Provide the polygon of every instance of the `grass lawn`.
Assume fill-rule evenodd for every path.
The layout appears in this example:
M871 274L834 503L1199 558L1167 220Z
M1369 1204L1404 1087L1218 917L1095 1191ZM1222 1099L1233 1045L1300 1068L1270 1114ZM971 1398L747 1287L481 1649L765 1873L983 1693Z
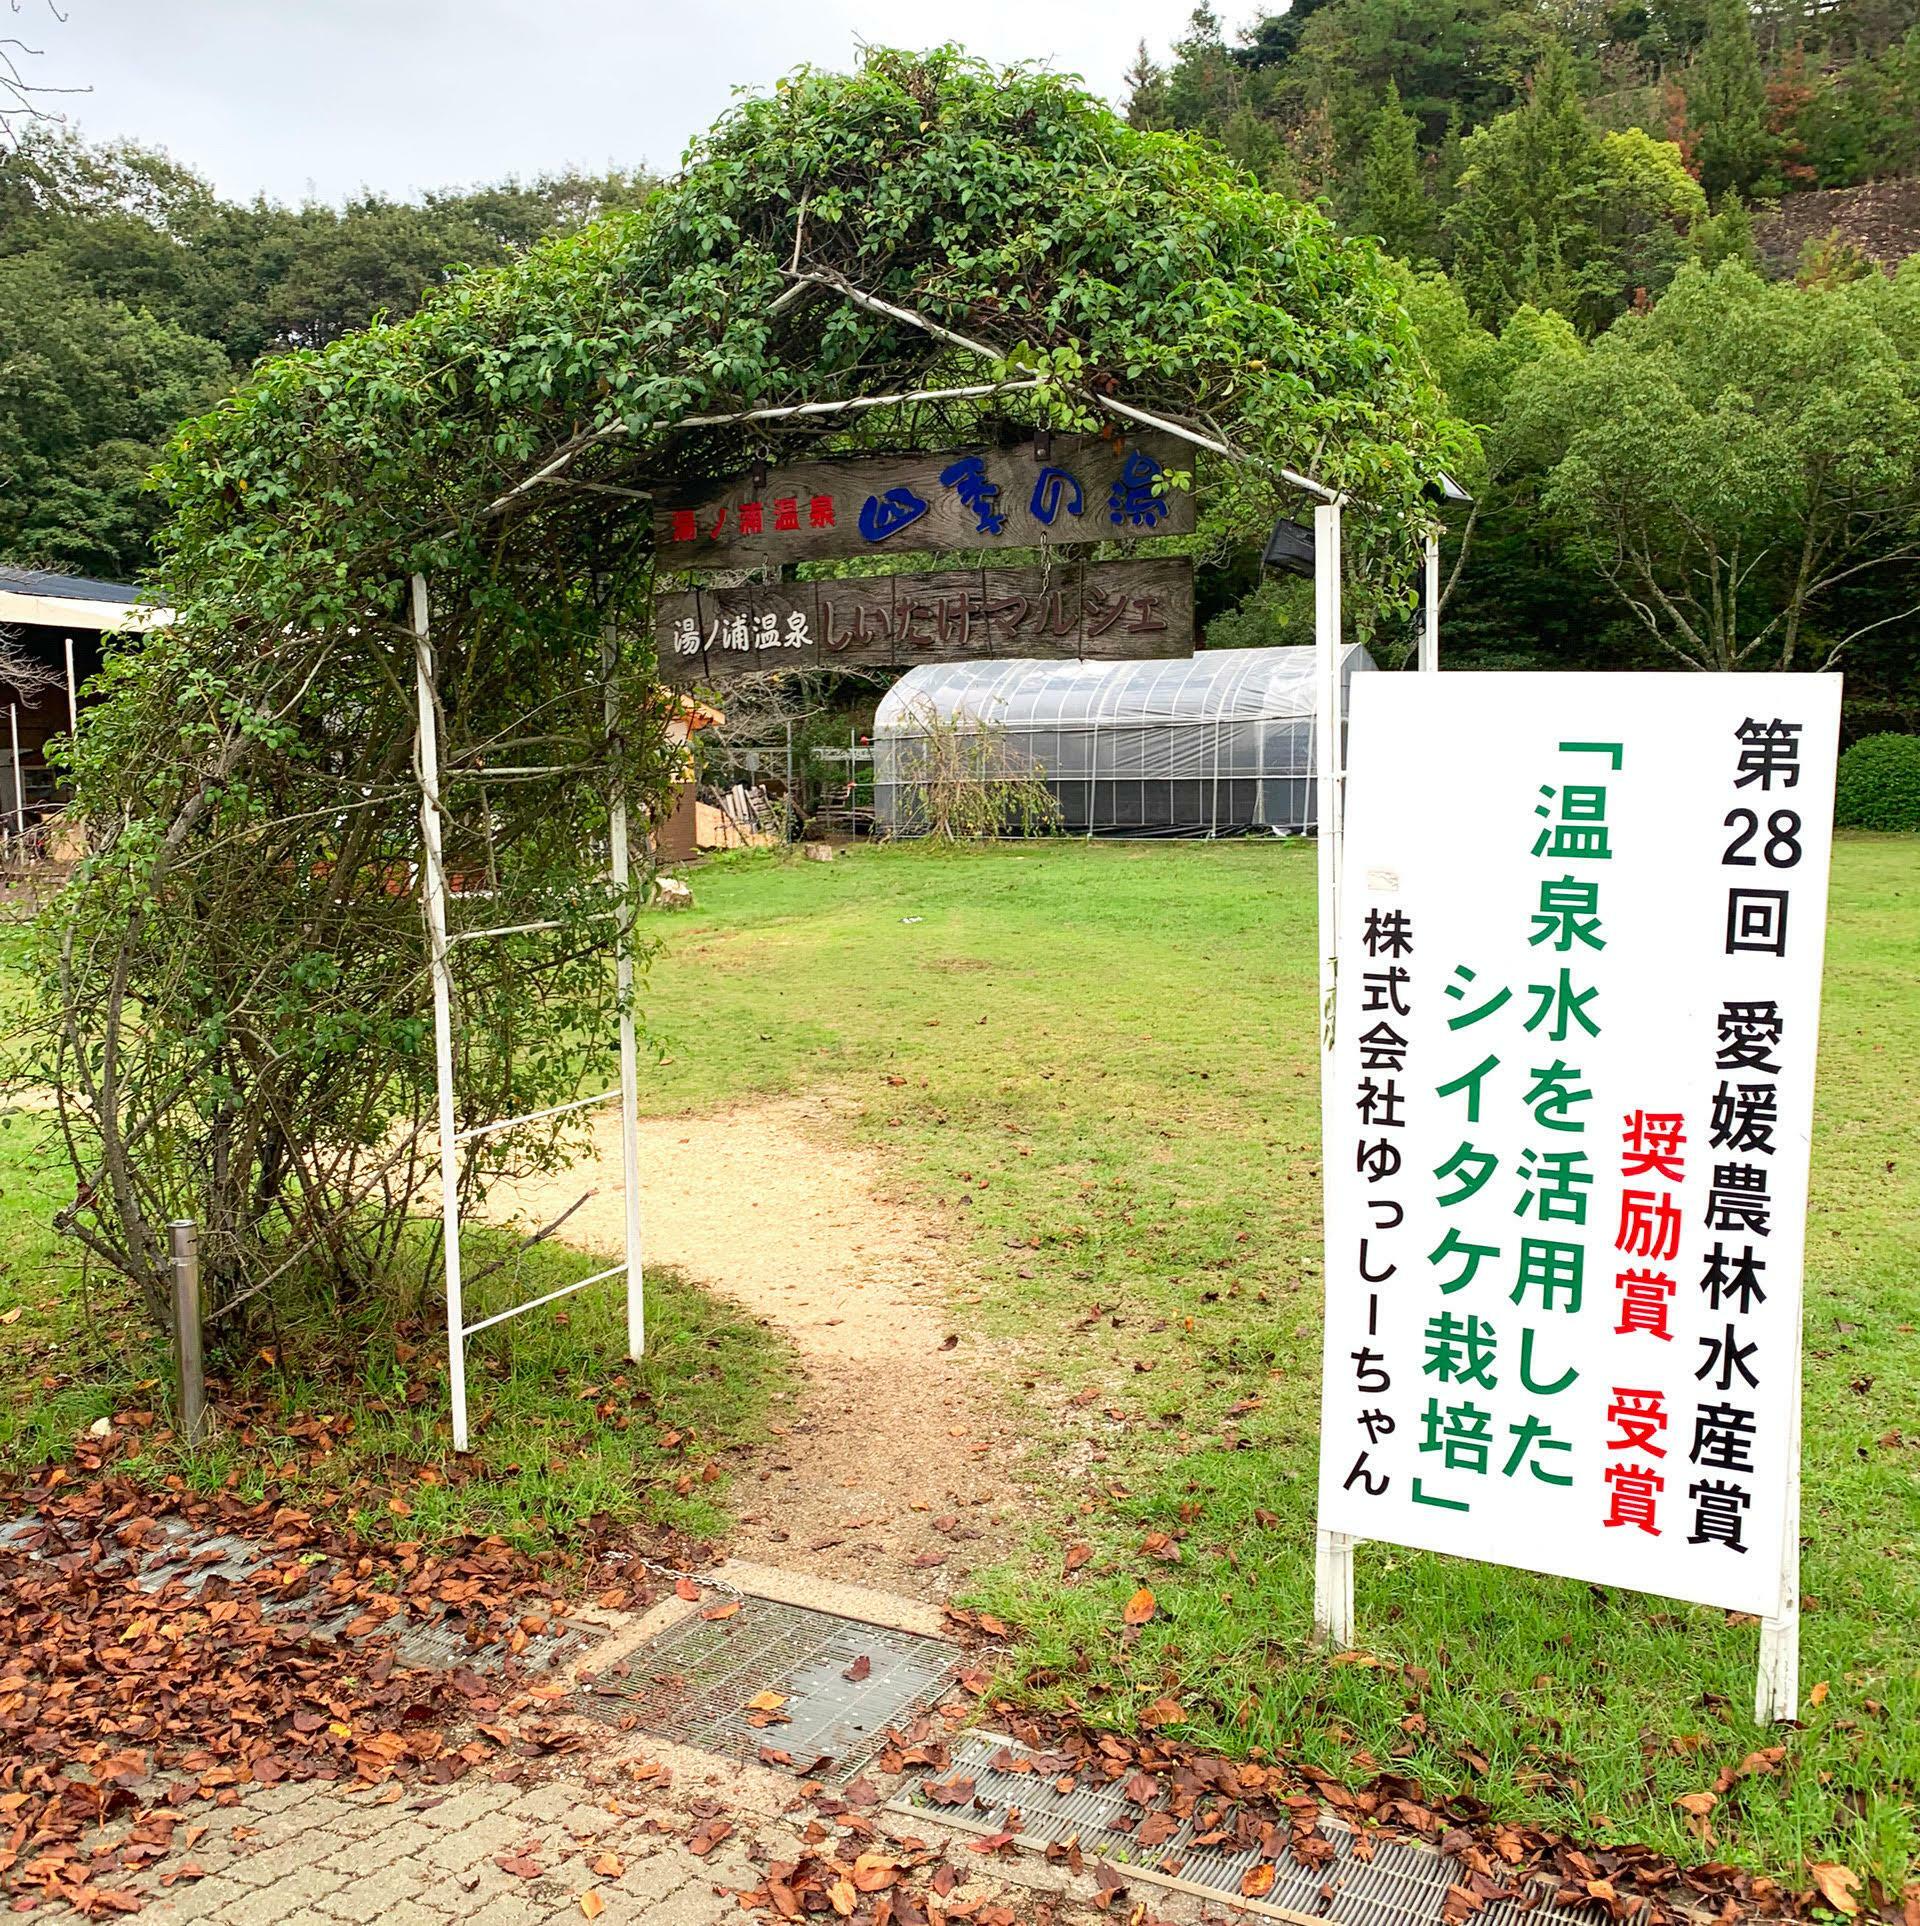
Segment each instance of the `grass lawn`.
M1356 1610L1373 1663L1330 1663L1308 1652L1319 1328L1316 1065L1312 1045L1314 858L1308 846L1066 844L969 852L863 850L827 866L745 855L700 870L694 912L658 922L666 944L646 1000L659 1059L646 1100L662 1110L830 1080L865 1096L864 1124L933 1201L970 1227L982 1301L963 1310L975 1338L1019 1337L1058 1463L1050 1523L1029 1562L995 1575L979 1597L1024 1628L1018 1663L1030 1694L1117 1721L1175 1689L1195 1738L1233 1748L1286 1745L1360 1776L1397 1761L1435 1790L1470 1790L1503 1814L1765 1867L1794 1880L1806 1859L1841 1859L1899 1885L1915 1850L1920 1741L1920 1206L1909 1088L1920 1049L1920 840L1856 836L1836 850L1809 1249L1803 1663L1806 1722L1780 1770L1742 1777L1714 1810L1710 1851L1672 1803L1776 1738L1750 1720L1757 1631L1713 1611L1379 1546L1360 1552ZM1162 1606L1137 1643L1122 1640L1119 1606L1144 1581ZM1177 1565L1141 1551L1155 1531L1178 1542ZM1062 1548L1078 1541L1094 1556L1063 1580Z
M660 1269L648 1272L648 1357L638 1370L624 1360L624 1300L617 1280L473 1340L467 1362L474 1451L463 1461L451 1454L443 1326L421 1321L411 1300L354 1333L340 1333L316 1315L273 1334L257 1353L232 1365L217 1402L244 1414L197 1454L184 1453L168 1431L172 1360L119 1286L87 1278L48 1221L73 1188L43 1116L0 1115L0 1473L67 1459L75 1436L104 1418L135 1445L127 1467L150 1478L315 1506L373 1536L431 1541L462 1532L499 1533L529 1551L569 1549L588 1520L639 1521L704 1539L724 1528L724 1452L759 1436L769 1399L787 1383L787 1361L759 1327ZM600 1266L549 1243L527 1252L468 1295L471 1318L538 1295ZM471 1271L512 1252L517 1238L480 1228L462 1239ZM430 1307L438 1299L438 1253L422 1236L417 1253Z
M828 866L750 854L696 872L697 909L653 923L664 944L645 997L654 1053L642 1100L662 1113L826 1081L863 1098L862 1128L971 1243L957 1325L988 1360L1017 1338L1024 1398L1054 1475L1030 1556L988 1579L977 1597L1022 1627L1016 1675L1028 1695L1125 1724L1145 1702L1177 1693L1191 1738L1237 1750L1285 1746L1361 1778L1395 1762L1438 1792L1468 1789L1503 1815L1763 1866L1798 1883L1806 1859L1838 1859L1899 1885L1914 1852L1920 1765L1920 1215L1908 1090L1920 1045L1920 840L1850 837L1836 851L1808 1282L1803 1684L1810 1700L1781 1770L1742 1777L1720 1801L1704 1844L1672 1803L1776 1738L1750 1722L1756 1631L1715 1612L1377 1546L1360 1552L1357 1607L1369 1663L1331 1662L1308 1651L1319 1350L1317 1067L1312 1044L1314 861L1307 845L1039 845L978 851L861 850ZM405 1491L405 1521L384 1516L392 1475L442 1451L437 1339L427 1330L373 1344L360 1370L368 1400L336 1465L299 1472L388 1529L501 1528L534 1545L601 1507L705 1531L725 1484L701 1482L708 1455L753 1432L784 1367L760 1333L663 1280L650 1324L660 1343L636 1381L621 1372L612 1300L590 1292L567 1323L535 1317L490 1352L476 1429L484 1475ZM73 1279L40 1230L56 1187L27 1116L0 1133L0 1316L17 1362L0 1452L56 1448L93 1417L154 1406L162 1357L124 1347L125 1318L111 1302L82 1318ZM191 1473L261 1484L277 1454L273 1420ZM315 1393L256 1358L250 1383L284 1413ZM541 1249L509 1290L550 1288L585 1262ZM1120 1604L1145 1581L1162 1607L1137 1641L1122 1638ZM1068 1544L1091 1555L1063 1578Z

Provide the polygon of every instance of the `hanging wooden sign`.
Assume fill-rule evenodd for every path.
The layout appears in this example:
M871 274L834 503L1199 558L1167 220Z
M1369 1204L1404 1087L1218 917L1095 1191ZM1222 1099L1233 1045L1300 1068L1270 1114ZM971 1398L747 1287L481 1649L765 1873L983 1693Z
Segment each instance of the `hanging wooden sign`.
M1196 528L1194 492L1165 484L1166 471L1191 471L1193 451L1171 436L1144 432L1126 437L1060 436L1015 446L818 461L774 468L759 482L743 476L716 488L660 497L655 506L655 558L666 568L737 568L898 552L990 550L1189 534Z
M1191 656L1193 652L1193 575L1188 558L1001 570L974 569L703 590L656 596L654 621L659 674L666 682L709 684L741 675L800 668L869 669L907 668L926 661L1003 657L1118 659Z

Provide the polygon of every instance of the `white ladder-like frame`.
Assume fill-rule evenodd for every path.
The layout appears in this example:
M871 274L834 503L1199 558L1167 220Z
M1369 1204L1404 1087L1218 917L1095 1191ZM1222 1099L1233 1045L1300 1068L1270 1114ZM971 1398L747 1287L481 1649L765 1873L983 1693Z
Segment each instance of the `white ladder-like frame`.
M449 1376L454 1449L463 1454L469 1447L466 1371L466 1341L481 1331L620 1275L626 1280L627 1357L638 1362L645 1352L644 1286L638 1177L637 1042L632 1003L633 973L627 805L617 774L609 781L609 882L619 901L609 915L615 923L616 984L619 1002L619 1084L606 1091L517 1117L458 1128L452 1030L452 952L454 945L557 927L546 921L448 933L436 679L426 577L415 572L410 581L417 696L416 770L421 789L422 899L428 934L435 1034L438 1157L440 1174ZM598 1106L618 1098L621 1110L625 1261L546 1294L468 1324L464 1308L458 1174L459 1145L468 1140ZM610 740L616 724L614 640L610 625L601 638L601 663L606 731Z

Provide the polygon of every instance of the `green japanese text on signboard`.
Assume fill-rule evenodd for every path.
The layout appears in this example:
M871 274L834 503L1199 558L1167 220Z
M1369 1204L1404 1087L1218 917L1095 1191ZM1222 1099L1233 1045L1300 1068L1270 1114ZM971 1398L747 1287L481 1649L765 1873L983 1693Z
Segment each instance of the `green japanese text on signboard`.
M1190 560L1176 559L994 570L973 569L692 591L655 597L655 642L661 676L669 681L711 683L738 675L807 667L878 669L910 667L922 662L1004 657L1119 659L1191 656L1193 647L1193 580Z
M812 462L774 468L761 479L742 477L717 487L661 497L655 511L655 555L670 568L736 568L897 552L1011 549L1193 533L1196 524L1193 493L1169 484L1168 474L1191 468L1191 452L1171 436L1148 433L1126 437L1061 437L1017 446Z

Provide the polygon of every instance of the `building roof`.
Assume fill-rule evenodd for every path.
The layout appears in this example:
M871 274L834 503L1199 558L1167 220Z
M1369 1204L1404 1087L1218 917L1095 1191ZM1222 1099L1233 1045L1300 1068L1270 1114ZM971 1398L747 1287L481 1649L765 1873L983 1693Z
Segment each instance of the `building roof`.
M1096 660L1010 658L922 664L901 676L882 697L875 712L874 737L925 730L927 715L942 721L980 722L1026 731L1088 725L1107 727L1311 719L1316 701L1317 651L1313 646L1206 650L1191 658ZM1374 668L1371 658L1359 644L1347 644L1343 661L1345 674Z
M163 619L166 613L142 601L141 592L132 585L0 564L0 622L99 632L144 629Z

